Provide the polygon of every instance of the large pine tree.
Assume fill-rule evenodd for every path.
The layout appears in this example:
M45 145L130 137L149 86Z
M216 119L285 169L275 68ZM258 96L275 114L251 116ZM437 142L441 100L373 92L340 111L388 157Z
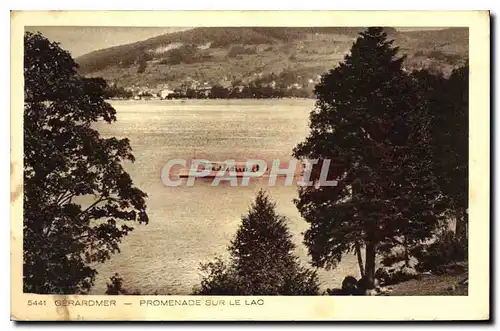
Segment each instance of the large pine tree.
M317 98L316 109L310 113L310 135L294 149L294 155L299 158L318 159L332 159L340 178L339 185L334 187L304 187L299 190L299 198L296 203L299 210L310 226L304 237L315 266L335 267L345 253L352 251L357 252L361 270L369 286L373 286L374 279L376 255L387 251L396 245L410 245L429 239L438 220L438 210L435 199L438 193L430 156L430 139L427 127L430 121L427 110L418 101L418 89L402 68L404 57L397 57L398 50L382 28L372 27L361 33L342 63L324 75L315 90ZM361 254L361 247L365 247L364 266ZM313 174L312 180L319 179Z
M274 205L264 191L259 191L247 215L242 217L242 222L235 236L228 249L231 257L228 264L219 259L201 266L205 274L200 289L196 290L197 294L214 295L315 295L318 291L318 280L315 272L301 266L293 252L295 247L291 240L286 218L276 213Z

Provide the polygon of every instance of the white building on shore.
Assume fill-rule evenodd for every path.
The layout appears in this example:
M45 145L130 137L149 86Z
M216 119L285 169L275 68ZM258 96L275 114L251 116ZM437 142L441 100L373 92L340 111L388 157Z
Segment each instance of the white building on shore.
M166 99L170 94L174 94L175 93L174 90L168 89L164 89L160 91L159 95L161 99Z

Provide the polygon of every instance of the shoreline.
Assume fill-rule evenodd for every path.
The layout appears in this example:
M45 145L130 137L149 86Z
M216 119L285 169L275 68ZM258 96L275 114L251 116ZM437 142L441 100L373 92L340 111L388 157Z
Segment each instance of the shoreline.
M194 101L192 100L199 101L197 100L208 101L212 100L217 101L226 101L241 100L245 101L264 100L305 100L312 101L317 99L315 98L301 98L286 97L282 98L184 98L162 99L137 99L139 100L133 99L118 99L120 98L112 99L105 99L106 102L113 101L124 101L137 102L160 101L168 101L166 102L175 101Z

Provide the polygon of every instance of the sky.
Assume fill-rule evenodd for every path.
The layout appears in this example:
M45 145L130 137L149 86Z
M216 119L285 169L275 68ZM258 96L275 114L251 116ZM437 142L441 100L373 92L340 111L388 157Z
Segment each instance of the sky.
M144 40L150 38L160 35L188 29L187 27L149 27L141 28L119 27L81 27L59 26L45 26L43 27L26 27L26 31L34 32L39 31L47 38L52 41L56 41L61 43L62 48L69 51L73 57L77 57L95 50L131 43Z
M42 27L26 27L26 31L34 32L39 31L47 38L52 41L60 42L63 49L68 50L74 58L96 50L135 42L140 41L160 35L188 29L190 27L92 27L50 26L44 26ZM401 31L437 29L435 28L396 28Z

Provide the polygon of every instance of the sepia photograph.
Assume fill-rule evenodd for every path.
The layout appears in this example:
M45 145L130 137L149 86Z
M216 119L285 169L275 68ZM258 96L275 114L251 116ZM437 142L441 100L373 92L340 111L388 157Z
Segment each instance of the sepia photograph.
M250 19L241 25L223 26L200 24L170 26L126 24L35 24L26 19L19 28L22 75L17 77L23 89L20 113L18 184L10 200L20 204L19 218L11 220L20 231L19 281L22 295L36 295L22 304L34 309L72 310L121 306L125 309L207 308L225 310L235 306L264 310L275 297L310 300L325 298L334 303L346 296L366 297L445 297L471 299L469 267L478 254L488 258L488 251L470 250L472 227L482 225L474 240L488 240L489 206L480 217L471 215L471 200L490 199L481 186L471 198L471 145L474 141L471 134L471 112L486 119L478 129L489 135L488 108L470 108L473 65L470 24L441 26L408 20L408 25L382 23L349 25L321 24L275 24ZM477 266L473 273L489 274L488 264ZM488 12L476 12L489 29ZM482 63L482 75L489 76L489 63ZM482 158L480 168L489 171L489 160Z

